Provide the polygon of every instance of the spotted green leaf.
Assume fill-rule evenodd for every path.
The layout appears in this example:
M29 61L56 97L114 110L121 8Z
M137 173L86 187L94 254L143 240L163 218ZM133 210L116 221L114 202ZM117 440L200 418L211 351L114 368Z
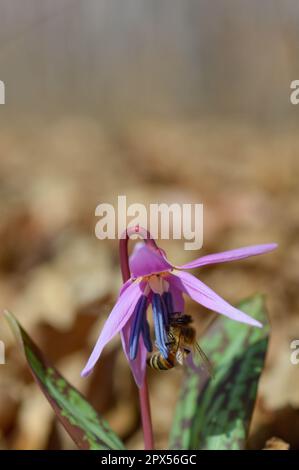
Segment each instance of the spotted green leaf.
M264 327L261 329L238 323L224 317L219 317L200 341L200 345L210 360L213 366L213 377L210 376L197 366L197 370L188 367L186 373L176 411L170 439L170 448L175 449L208 449L212 450L239 449L245 449L248 430L256 398L258 382L264 363L267 347L269 331L263 296L257 295L240 303L239 308L263 323Z
M107 450L123 450L124 446L118 437L111 429L108 424L94 409L85 399L50 363L43 355L39 349L20 325L16 319L11 313L6 311L5 316L9 323L25 355L26 360L34 378L54 410L58 418L68 433L80 449Z

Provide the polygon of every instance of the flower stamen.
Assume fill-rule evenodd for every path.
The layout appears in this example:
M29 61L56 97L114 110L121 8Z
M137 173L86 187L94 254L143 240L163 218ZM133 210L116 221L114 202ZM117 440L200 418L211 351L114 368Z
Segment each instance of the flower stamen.
M135 308L133 320L131 328L129 343L129 354L130 360L135 360L137 355L140 334L142 330L143 322L146 314L147 304L147 297L144 295L142 295L139 300Z

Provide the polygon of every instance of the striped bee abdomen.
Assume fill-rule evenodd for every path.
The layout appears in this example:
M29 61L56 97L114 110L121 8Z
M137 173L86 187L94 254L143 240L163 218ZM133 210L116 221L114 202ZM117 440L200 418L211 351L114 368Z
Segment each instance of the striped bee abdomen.
M169 354L167 358L164 358L161 353L155 353L148 357L147 362L148 366L156 370L168 370L174 367L175 365L175 356L171 354Z

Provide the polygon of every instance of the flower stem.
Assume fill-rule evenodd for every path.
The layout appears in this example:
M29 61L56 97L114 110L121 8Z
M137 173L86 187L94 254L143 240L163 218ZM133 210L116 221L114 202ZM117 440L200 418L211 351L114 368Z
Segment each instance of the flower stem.
M154 450L154 444L152 424L151 415L148 386L146 374L143 383L139 390L139 394L140 408L142 424L144 439L144 450Z
M145 375L144 381L139 390L139 397L141 417L144 439L144 446L145 450L154 450L154 445L152 423L151 416L149 396L146 374ZM148 232L144 229L137 226L134 228L128 228L120 240L119 247L120 262L123 282L126 282L131 276L129 265L128 252L128 243L130 235L137 233L141 235L145 242L149 244L154 248L157 248L155 243Z

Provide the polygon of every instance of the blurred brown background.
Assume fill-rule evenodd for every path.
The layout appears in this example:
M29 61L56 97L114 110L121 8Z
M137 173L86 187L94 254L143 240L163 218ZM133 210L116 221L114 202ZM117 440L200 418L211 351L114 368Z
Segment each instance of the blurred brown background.
M276 435L290 443L292 448L299 448L299 367L290 364L290 340L299 338L299 242L298 237L299 107L290 104L290 82L299 78L299 4L294 0L267 1L149 0L3 0L0 5L0 78L6 84L6 104L0 107L0 305L11 310L66 377L86 395L131 448L142 448L136 391L117 339L108 347L93 376L82 380L79 375L99 331L113 304L120 282L116 241L98 241L94 234L96 205L102 202L115 202L117 195L126 194L129 202L204 202L205 220L203 254L256 243L279 242L279 250L275 253L221 267L211 267L198 273L204 281L232 303L258 291L266 293L272 328L272 335L266 370L263 375L249 442L250 447L261 448L269 437ZM0 448L23 449L73 448L73 444L55 420L52 410L32 380L5 322L1 319L0 338L6 345L6 365L0 365ZM163 374L149 374L157 446L165 448L179 382L183 379L183 370L176 370ZM183 242L169 241L162 244L174 262L195 258L200 253L183 251ZM190 304L190 311L204 322L210 317L204 309Z

